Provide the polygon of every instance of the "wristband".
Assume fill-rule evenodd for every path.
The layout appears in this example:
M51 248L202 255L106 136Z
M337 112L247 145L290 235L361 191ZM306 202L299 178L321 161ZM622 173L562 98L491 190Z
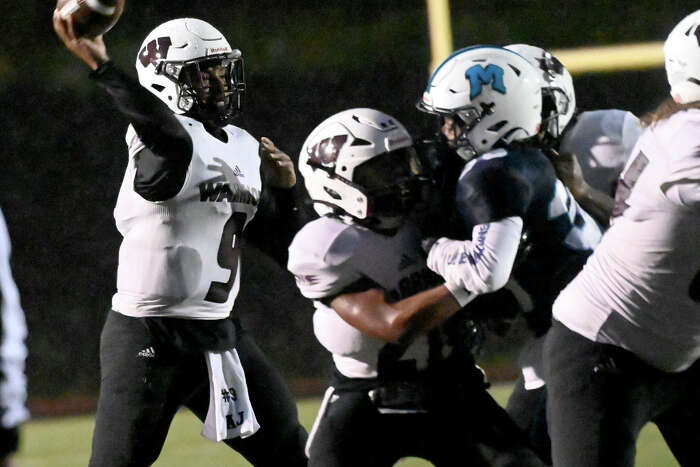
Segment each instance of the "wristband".
M461 286L453 284L449 282L445 282L446 287L461 307L463 307L473 300L477 295Z

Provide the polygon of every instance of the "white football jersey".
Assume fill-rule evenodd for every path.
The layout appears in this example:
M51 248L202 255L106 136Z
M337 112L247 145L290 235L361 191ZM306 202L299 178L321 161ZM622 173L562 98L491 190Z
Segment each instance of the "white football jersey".
M582 271L560 295L554 305L554 316L569 328L590 339L627 348L655 367L665 371L681 371L700 358L700 217L700 110L695 109L678 113L645 130L634 149L619 181L613 222Z
M296 235L289 248L288 270L293 273L302 295L313 300L316 310L313 317L314 332L320 343L332 354L337 369L345 376L351 378L367 378L376 377L379 352L386 345L385 341L363 333L346 322L330 307L319 301L325 297L333 297L344 291L348 286L362 279L368 279L384 290L388 301L392 302L426 289L441 282L439 278L427 269L418 231L411 225L405 225L393 236L384 236L359 226L347 224L334 217L322 217L305 225ZM419 370L427 366L428 348L427 336L419 336L400 359L415 359Z
M135 159L144 146L131 126L127 132L126 140L129 147L129 161L114 212L117 227L123 237L119 255L117 291L112 300L113 310L129 316L161 316L200 319L219 319L228 317L239 289L240 269L238 245L240 233L256 213L261 191L260 163L257 141L244 130L231 125L224 127L229 141L223 142L210 135L199 121L183 116L175 115L190 135L193 143L193 152L183 187L175 196L165 201L149 202L134 191Z
M0 383L0 427L5 428L14 428L29 418L29 413L25 405L27 394L26 390L25 361L27 357L27 348L25 342L27 330L24 313L21 307L19 294L11 272L10 262L11 244L2 212L0 209L0 318L2 322L0 329Z
M581 167L583 176L587 183L599 191L612 195L619 175L625 165L642 130L638 119L630 112L614 109L581 112L577 117L575 124L564 133L560 146L560 152L575 154Z

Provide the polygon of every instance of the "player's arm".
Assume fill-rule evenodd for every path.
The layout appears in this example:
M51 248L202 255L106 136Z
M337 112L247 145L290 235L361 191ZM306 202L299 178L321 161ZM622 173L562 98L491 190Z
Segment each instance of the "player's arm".
M360 292L342 294L332 299L330 305L338 314L342 318L352 326L365 333L389 342L404 344L410 343L415 337L443 324L450 317L460 309L460 305L450 291L444 284L424 291L394 303L388 303L385 299L383 291L375 288Z
M584 180L581 168L576 156L569 153L561 153L551 159L558 177L571 192L575 199L581 206L587 212L602 226L608 226L614 207L614 199L610 196L592 187Z
M301 214L299 195L295 189L296 183L296 175L293 162L289 156L275 145L269 138L263 136L260 140L259 155L261 162L261 175L263 186L261 198L257 214L246 229L246 238L278 262L282 266L286 265L288 248L293 237L310 218ZM274 225L274 229L269 228Z
M153 201L168 199L179 191L191 158L192 150L192 142L189 135L167 107L139 84L136 80L120 70L109 58L102 36L93 39L77 37L73 27L72 18L64 19L54 11L53 23L55 31L66 47L93 70L89 76L108 92L113 99L119 111L125 115L136 131L143 145L137 160L137 173L134 185L135 190L146 199Z
M479 294L491 292L498 290L506 284L510 276L519 246L523 225L522 217L513 216L474 226L472 236L473 240L456 240L444 238L438 239L430 248L427 263L429 268L443 277L448 284L455 284L465 289Z

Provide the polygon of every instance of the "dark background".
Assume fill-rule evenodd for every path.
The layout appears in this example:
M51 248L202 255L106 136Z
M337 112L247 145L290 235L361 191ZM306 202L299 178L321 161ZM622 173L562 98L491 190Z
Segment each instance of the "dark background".
M100 329L113 294L120 238L111 215L127 159L124 138L127 121L115 111L106 95L87 79L89 69L61 47L51 28L53 1L1 2L2 27L0 49L0 128L2 132L0 159L0 204L7 219L14 246L12 265L21 292L30 334L28 368L30 399L78 394L95 394L99 384L98 346ZM213 23L246 58L248 99L241 125L256 137L268 136L295 158L307 133L327 116L350 107L375 107L393 115L418 135L431 129L432 122L413 108L427 82L430 53L425 2L416 0L324 2L294 1L227 1L130 0L119 23L105 37L110 56L131 74L140 43L150 30L166 20L190 15ZM553 49L595 45L663 40L676 22L700 6L698 1L516 1L453 1L451 7L455 49L478 43L506 44L521 41ZM312 306L296 292L291 276L257 250L244 248L243 283L237 311L263 348L291 382L327 376L330 359L315 340L311 328ZM574 76L579 108L623 108L642 115L668 94L663 68L650 70ZM506 341L495 352L507 354L513 343ZM266 235L276 234L273 224Z

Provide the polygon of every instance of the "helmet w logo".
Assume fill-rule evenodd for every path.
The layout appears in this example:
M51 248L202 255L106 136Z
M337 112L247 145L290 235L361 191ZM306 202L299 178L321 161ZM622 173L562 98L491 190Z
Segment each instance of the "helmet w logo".
M160 37L151 41L143 47L138 56L140 63L145 67L151 63L155 63L157 60L166 58L172 42L170 37Z
M503 94L506 94L506 89L504 83L504 70L499 66L492 64L490 64L485 67L481 65L475 65L466 70L465 76L470 82L470 99L473 99L481 94L483 89L483 85L491 85L492 89Z

